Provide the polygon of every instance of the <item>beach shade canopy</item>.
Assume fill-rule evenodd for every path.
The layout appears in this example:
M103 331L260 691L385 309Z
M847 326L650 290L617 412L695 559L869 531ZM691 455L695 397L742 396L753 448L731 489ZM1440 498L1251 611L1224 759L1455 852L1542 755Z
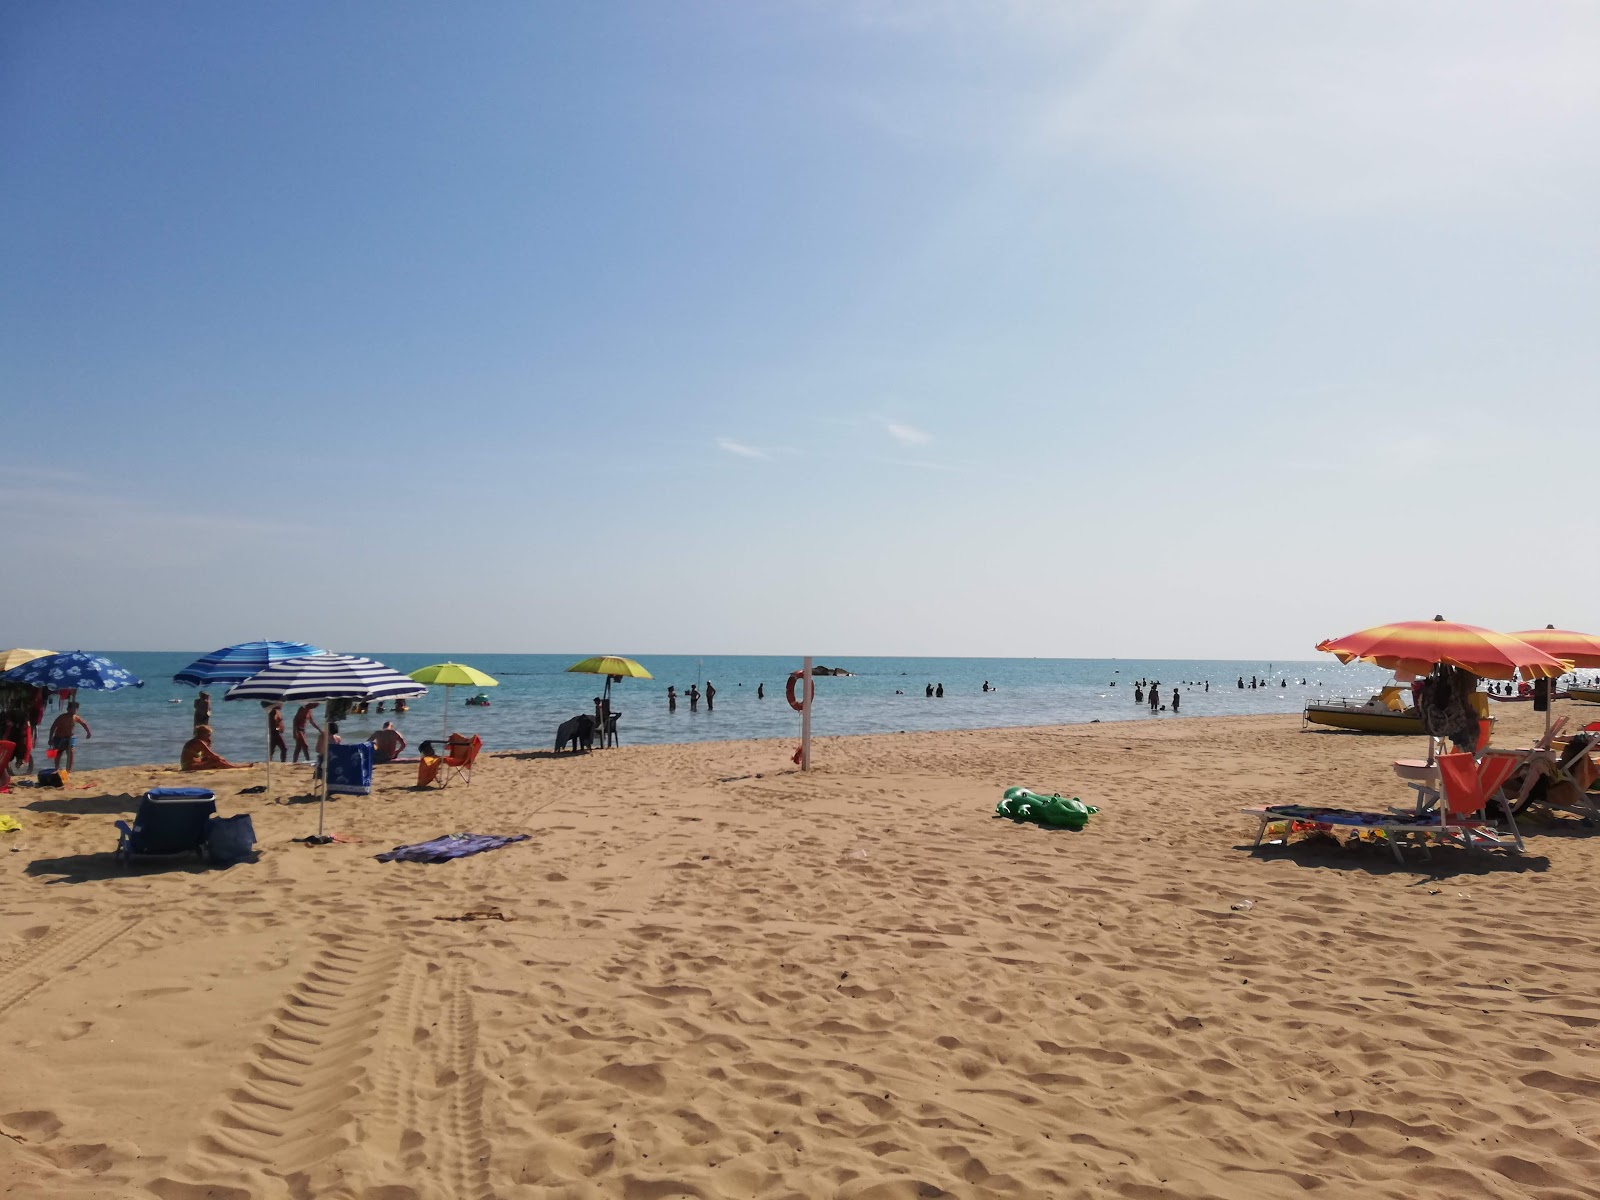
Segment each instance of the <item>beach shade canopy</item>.
M618 677L653 679L652 674L636 661L618 656L596 656L581 661L565 669L569 673L581 673L605 676L603 699L608 712L612 679Z
M369 701L416 697L425 694L426 687L378 662L362 657L323 652L274 663L228 690L224 698L229 701L255 700L273 703L290 703L346 699Z
M337 699L372 701L414 697L426 694L426 687L380 663L364 657L319 652L311 655L279 661L230 688L223 697L227 701L264 701L270 703L316 702ZM317 839L325 841L325 813L331 773L324 764L322 793L320 799Z
M1570 669L1561 660L1510 635L1435 618L1431 621L1413 621L1382 625L1318 643L1316 649L1334 654L1344 664L1358 659L1398 673L1426 674L1439 665L1453 665L1482 678L1509 679L1519 670L1525 677L1556 678Z
M323 653L320 648L304 643L281 641L254 641L224 647L198 659L173 676L174 682L199 687L214 684L243 682L276 662Z
M618 656L596 656L584 660L566 669L567 673L581 673L611 677L626 677L646 679L653 679L651 673L638 663L630 659Z
M142 687L144 682L110 659L87 652L77 651L48 654L30 660L0 675L0 682L25 684L54 691L70 689L110 691L128 687Z
M429 685L439 685L447 687L462 686L489 687L498 686L498 680L469 666L452 662L445 662L424 667L409 673L409 678L416 682Z
M48 650L14 648L0 652L0 673L6 672L31 661L55 653Z
M1516 632L1510 635L1574 666L1589 669L1600 668L1600 636L1565 630L1559 630L1550 625L1542 629Z
M442 685L445 689L444 720L444 737L448 739L450 689L456 686L491 687L498 686L498 680L469 666L452 662L445 662L424 667L410 673L409 678L420 683L432 685Z

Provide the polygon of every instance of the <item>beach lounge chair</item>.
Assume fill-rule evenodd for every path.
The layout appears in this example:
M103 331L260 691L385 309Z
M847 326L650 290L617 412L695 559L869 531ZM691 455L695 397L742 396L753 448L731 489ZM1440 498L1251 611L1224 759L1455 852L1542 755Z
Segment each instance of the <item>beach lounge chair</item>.
M1358 840L1363 833L1382 833L1397 862L1403 862L1402 844L1433 841L1469 849L1524 849L1510 805L1502 800L1501 808L1511 831L1507 837L1489 818L1486 810L1513 772L1528 761L1528 751L1520 754L1491 752L1476 761L1471 754L1459 752L1440 755L1436 761L1443 798L1435 808L1415 811L1372 812L1297 805L1256 806L1240 810L1261 823L1252 849L1259 849L1271 828L1282 827L1280 842L1286 846L1294 832L1316 832Z
M328 746L328 794L353 795L370 795L372 785L374 748L371 741Z
M474 734L470 739L460 734L452 734L446 744L449 751L448 756L424 755L419 764L418 787L424 787L436 782L441 788L447 787L453 778L470 785L472 768L482 747L481 738Z
M159 788L146 793L131 825L118 819L119 841L115 853L117 861L125 863L135 856L163 856L193 853L202 857L206 854L210 819L216 812L214 792L203 788Z

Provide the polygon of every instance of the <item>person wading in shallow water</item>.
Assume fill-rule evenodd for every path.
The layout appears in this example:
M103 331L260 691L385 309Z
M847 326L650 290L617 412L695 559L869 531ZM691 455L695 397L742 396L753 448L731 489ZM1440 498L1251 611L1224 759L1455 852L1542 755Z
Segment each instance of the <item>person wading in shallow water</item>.
M1178 687L1174 687L1171 703L1171 708L1174 713L1179 712L1180 698Z

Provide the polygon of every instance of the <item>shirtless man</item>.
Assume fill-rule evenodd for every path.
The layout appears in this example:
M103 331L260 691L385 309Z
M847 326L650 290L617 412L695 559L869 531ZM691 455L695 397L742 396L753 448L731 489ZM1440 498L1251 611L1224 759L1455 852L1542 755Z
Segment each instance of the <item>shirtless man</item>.
M374 760L378 763L389 763L394 761L406 747L407 743L402 734L396 729L391 721L386 721L381 729L372 734L371 738L374 748Z
M307 738L307 726L318 729L320 739L321 727L314 719L312 715L317 706L314 702L301 705L297 710L293 719L294 747L293 761L297 763L301 760L302 753L308 759L314 759Z
M50 727L48 738L48 747L56 752L56 769L70 771L75 761L75 726L82 726L86 739L93 737L89 724L78 715L79 705L72 701L64 711L55 718Z

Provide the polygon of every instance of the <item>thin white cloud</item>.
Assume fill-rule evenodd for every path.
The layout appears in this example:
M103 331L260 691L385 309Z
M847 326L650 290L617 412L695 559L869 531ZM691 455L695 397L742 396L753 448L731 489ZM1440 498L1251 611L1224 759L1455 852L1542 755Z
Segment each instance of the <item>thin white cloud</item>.
M904 445L911 446L918 446L925 445L932 441L932 435L925 431L916 427L905 423L886 420L882 422L884 430L894 439Z
M740 457L754 459L767 459L772 456L763 449L745 444L729 438L721 437L714 440L717 447L727 453Z

